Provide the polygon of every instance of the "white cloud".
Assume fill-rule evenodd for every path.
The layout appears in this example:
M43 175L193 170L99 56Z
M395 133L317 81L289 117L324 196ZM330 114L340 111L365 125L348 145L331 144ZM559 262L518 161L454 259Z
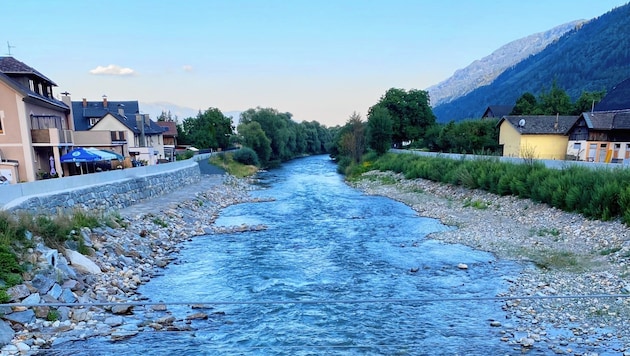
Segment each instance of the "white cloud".
M185 65L181 68L186 72L191 72L193 71L193 67L190 65Z
M129 68L124 68L120 66L111 64L107 66L97 66L96 68L89 71L91 74L98 75L106 75L127 76L134 75L137 73L133 69Z

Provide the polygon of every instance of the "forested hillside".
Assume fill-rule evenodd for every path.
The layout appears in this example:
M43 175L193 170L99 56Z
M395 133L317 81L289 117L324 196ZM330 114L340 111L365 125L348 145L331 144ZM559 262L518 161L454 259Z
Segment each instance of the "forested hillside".
M469 118L479 118L488 105L513 105L518 97L527 92L537 95L543 90L548 90L554 82L568 93L573 101L584 91L610 90L616 85L630 77L630 4L626 4L586 23L581 27L566 34L539 53L529 57L503 73L493 82L449 103L436 106L433 110L438 122L458 121Z

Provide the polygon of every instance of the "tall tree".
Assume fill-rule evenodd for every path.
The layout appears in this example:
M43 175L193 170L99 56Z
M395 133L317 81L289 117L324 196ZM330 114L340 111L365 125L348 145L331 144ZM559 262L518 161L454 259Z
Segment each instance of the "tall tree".
M224 116L220 110L216 108L208 108L203 114L200 110L197 117L185 118L180 128L178 124L178 130L182 135L187 143L199 148L219 148L226 149L229 145L229 138L233 133L231 118Z
M254 120L250 122L240 123L237 130L243 145L252 149L256 152L260 161L261 165L265 166L268 163L271 156L271 140L267 137L260 124Z
M568 95L563 89L558 86L554 79L551 89L548 91L543 90L539 96L538 104L536 114L541 115L554 115L558 114L563 115L569 115L573 109L570 97Z
M388 151L391 146L392 136L392 120L388 110L380 106L376 106L370 112L368 118L368 144L372 149L376 151L378 155L382 155Z
M528 115L532 114L537 106L537 100L535 96L529 92L525 92L522 96L518 98L514 107L510 115Z
M408 91L396 88L391 88L383 95L375 106L379 106L388 110L392 120L392 140L395 145L399 147L406 141L415 141L423 137L426 129L435 123L435 118L429 104L429 96L427 91L412 89ZM374 110L374 105L369 111Z
M349 118L345 126L341 136L340 149L342 155L349 157L352 161L356 163L360 162L362 156L365 152L366 147L365 140L365 125L359 113L354 112Z
M572 115L579 115L582 113L587 112L591 112L596 103L600 102L607 92L603 90L601 91L597 91L593 92L583 91L580 97L576 101L573 106L573 110Z

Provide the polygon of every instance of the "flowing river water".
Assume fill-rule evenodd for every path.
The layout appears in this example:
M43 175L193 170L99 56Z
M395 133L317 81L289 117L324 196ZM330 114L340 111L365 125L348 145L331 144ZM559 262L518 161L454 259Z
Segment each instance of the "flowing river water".
M425 238L426 234L452 229L435 220L418 216L411 208L388 198L366 195L348 186L336 171L336 166L326 155L293 160L280 168L259 174L261 189L252 192L254 196L273 197L274 201L233 205L222 211L216 225L265 224L268 228L262 231L201 236L183 244L178 260L138 290L152 302L194 302L205 305L209 319L191 321L192 332L143 332L134 337L114 343L96 339L84 343L84 350L93 350L93 354L194 355L360 355L408 355L431 354L460 355L493 355L515 353L514 347L500 341L499 329L489 325L492 320L505 321L506 315L501 308L503 302L476 298L494 296L507 288L507 278L517 275L522 266L461 245L447 244ZM168 309L178 320L199 311L187 305L171 305ZM460 263L468 264L468 269L457 268Z

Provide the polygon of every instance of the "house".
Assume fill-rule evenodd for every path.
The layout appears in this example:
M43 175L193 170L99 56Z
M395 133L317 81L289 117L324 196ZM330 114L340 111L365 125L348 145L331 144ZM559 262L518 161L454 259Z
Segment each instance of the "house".
M175 161L176 159L175 150L177 146L177 137L178 135L176 123L173 121L157 121L156 124L160 126L165 130L163 134L164 150L164 156L166 160L171 161Z
M515 106L507 105L492 105L487 107L482 116L482 119L487 118L502 118L502 117L510 115L514 107Z
M587 112L580 115L578 120L571 126L568 132L568 142L567 155L577 160L596 162L621 163L630 159L630 110L612 110L614 111L592 112Z
M30 181L49 176L63 175L63 169L59 157L74 145L73 136L74 125L71 114L70 103L58 100L53 95L53 87L57 86L54 82L33 68L10 56L0 58L0 174L12 183Z
M156 164L158 160L165 157L163 135L164 129L151 120L148 114L140 114L138 101L109 101L105 95L102 101L89 101L85 98L81 101L72 101L72 112L75 128L79 132L90 132L94 133L111 132L112 139L110 143L110 148L126 157L130 157L135 161L142 161L148 165Z
M499 127L499 143L503 149L503 156L524 158L564 160L566 158L568 141L567 133L574 123L578 120L578 116L503 116L496 125Z

